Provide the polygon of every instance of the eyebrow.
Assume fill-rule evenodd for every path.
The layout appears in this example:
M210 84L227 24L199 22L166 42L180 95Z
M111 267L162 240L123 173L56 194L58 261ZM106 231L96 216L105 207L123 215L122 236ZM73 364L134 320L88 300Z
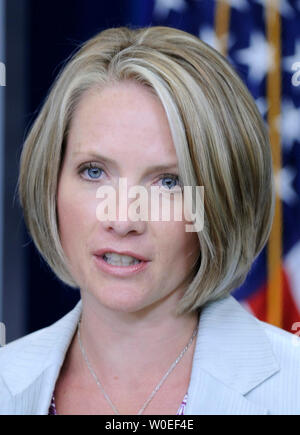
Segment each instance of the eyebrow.
M95 152L86 152L74 151L71 156L84 155L85 155L90 158L94 159L98 159L104 162L113 166L118 166L116 162L114 160ZM174 169L178 169L178 163L176 162L172 162L158 165L154 165L147 168L147 172L153 172L163 170Z

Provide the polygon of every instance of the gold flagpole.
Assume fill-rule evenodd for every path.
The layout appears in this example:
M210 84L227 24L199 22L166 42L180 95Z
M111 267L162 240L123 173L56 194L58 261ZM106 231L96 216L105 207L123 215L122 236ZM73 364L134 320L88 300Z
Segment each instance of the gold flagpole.
M269 69L267 77L268 120L270 141L272 149L274 174L276 178L276 186L280 189L278 175L282 165L281 158L281 149L280 128L278 124L278 120L281 112L281 68L280 64L281 58L281 24L279 6L279 0L266 0L266 27L268 43L274 54L273 59L273 67ZM282 328L283 298L283 294L282 263L281 259L282 255L282 207L281 200L276 192L275 216L267 248L268 264L267 304L267 322Z
M228 0L216 0L215 13L215 33L218 43L218 51L225 57L227 56L228 46L228 42L230 23L230 5Z

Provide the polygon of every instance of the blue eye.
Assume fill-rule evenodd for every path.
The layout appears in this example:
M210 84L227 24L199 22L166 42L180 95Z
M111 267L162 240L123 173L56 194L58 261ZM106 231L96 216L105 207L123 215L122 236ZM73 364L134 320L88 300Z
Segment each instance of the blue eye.
M170 174L166 174L161 177L161 180L167 180L167 183L162 185L165 187L167 187L168 190L170 190L179 185L180 185L179 181L179 177L175 175Z
M84 173L86 170L88 174L87 181L95 180L99 180L100 177L103 171L100 167L96 166L95 166L90 163L91 164L87 165L80 169L80 173Z

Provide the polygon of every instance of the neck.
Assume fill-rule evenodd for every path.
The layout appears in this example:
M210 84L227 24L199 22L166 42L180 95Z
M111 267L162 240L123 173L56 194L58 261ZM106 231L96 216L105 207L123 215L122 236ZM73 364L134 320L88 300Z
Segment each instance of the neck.
M98 373L107 378L129 379L131 375L135 379L145 375L150 369L153 376L159 377L177 357L183 349L187 345L198 322L198 313L176 316L174 312L174 302L167 300L160 302L159 306L155 306L133 313L113 311L103 306L85 294L83 298L83 308L80 329L82 343L91 364ZM81 361L78 365L78 370L82 370L83 360L78 344L74 338L77 358Z

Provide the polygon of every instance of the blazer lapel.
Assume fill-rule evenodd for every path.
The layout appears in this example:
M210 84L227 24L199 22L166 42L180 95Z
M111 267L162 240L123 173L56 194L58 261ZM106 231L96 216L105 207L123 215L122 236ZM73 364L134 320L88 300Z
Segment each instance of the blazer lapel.
M82 303L80 300L73 310L61 319L49 327L38 331L24 338L22 347L19 351L19 357L10 358L10 353L7 348L7 357L9 362L2 371L1 376L2 382L5 387L5 393L0 399L0 414L48 414L48 411L56 381L65 358L66 353L76 330L82 308ZM14 354L14 343L10 344L11 353ZM16 341L16 347L19 341Z
M262 326L257 319L246 311L233 297L229 297L210 303L203 308L200 316L199 325L188 394L188 398L186 410L186 414L265 414L269 411L252 403L244 396L251 390L256 387L278 371L279 367L272 350L271 344L263 330Z
M9 414L18 415L44 415L48 414L50 404L56 379L55 375L56 371L56 367L52 365L39 374L39 376L24 389L16 394L11 394L11 392L7 392L7 397L3 396L0 400L0 414L11 415Z
M200 368L196 382L194 380L193 388L189 392L187 406L185 414L189 415L257 415L268 414L268 409L265 409L252 403L241 394L228 387L222 382Z

